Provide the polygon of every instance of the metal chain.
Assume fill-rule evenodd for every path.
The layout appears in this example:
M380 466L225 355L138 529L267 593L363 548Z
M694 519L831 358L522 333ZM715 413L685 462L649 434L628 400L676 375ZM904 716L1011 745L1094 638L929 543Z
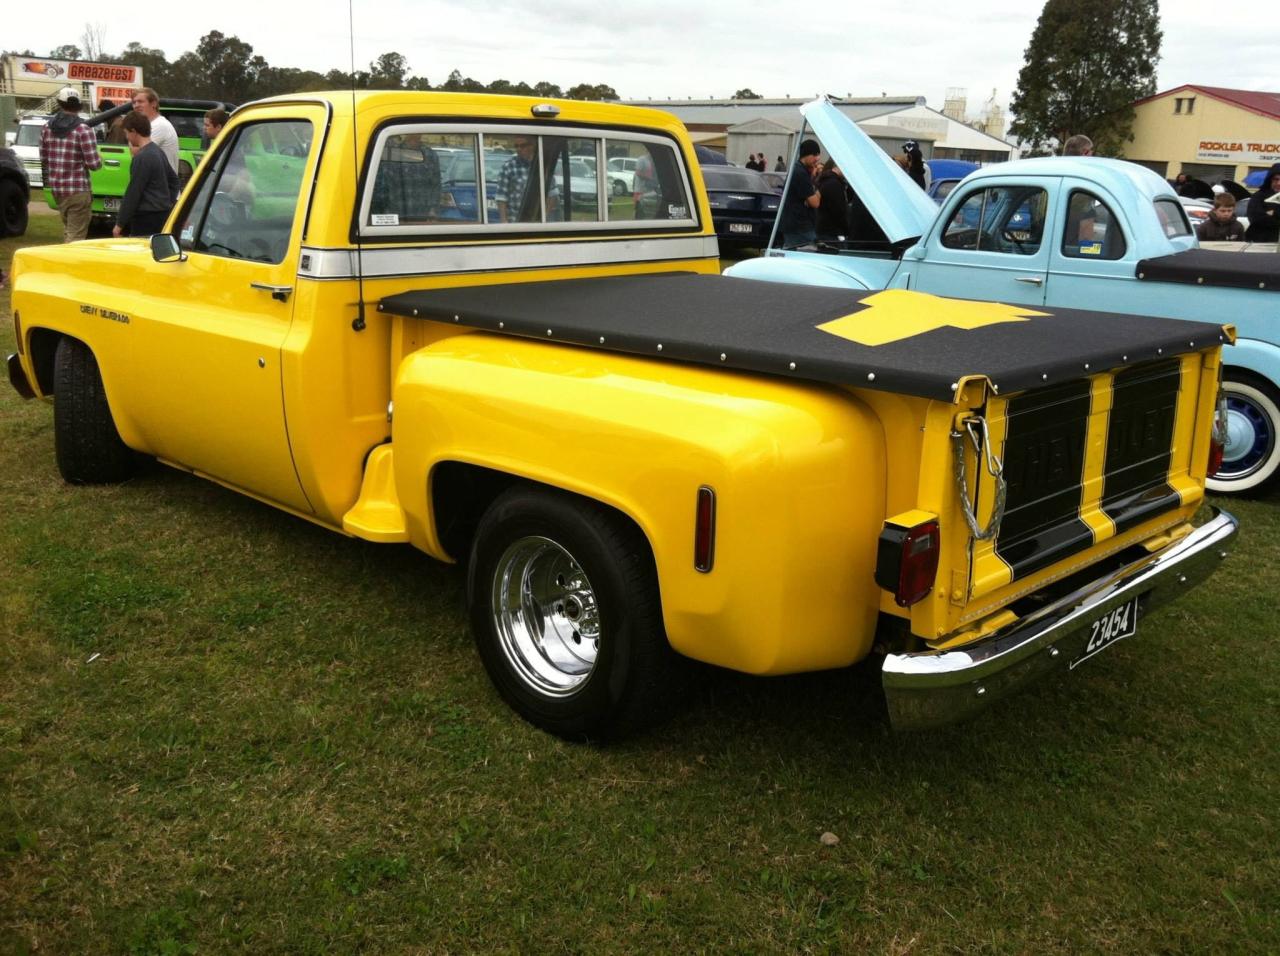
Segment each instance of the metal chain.
M973 538L980 541L993 539L998 535L1004 512L1006 497L1006 484L1003 478L1003 464L992 452L986 419L979 417L964 419L965 432L953 430L950 435L952 443L956 479L959 489L964 519ZM966 432L972 442L976 459L980 464L984 460L988 473L994 478L995 496L991 518L986 528L980 528L971 502L966 473L964 437Z

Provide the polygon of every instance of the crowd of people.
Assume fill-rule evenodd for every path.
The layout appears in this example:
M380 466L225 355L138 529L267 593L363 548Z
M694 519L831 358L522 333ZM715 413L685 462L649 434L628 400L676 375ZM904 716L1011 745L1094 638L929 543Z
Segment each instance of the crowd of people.
M814 242L884 243L886 237L834 160L821 161L822 148L815 139L806 139L800 144L798 161L800 166L789 178L780 204L778 230L783 248L794 248ZM908 140L895 159L910 179L925 191L928 187L928 171L918 144Z
M179 137L171 122L159 111L160 99L154 88L144 87L134 91L130 110L112 118L103 138L106 143L129 146L132 156L129 181L112 231L114 236L149 236L162 228L179 195ZM84 105L76 88L66 86L55 95L59 111L43 128L39 149L44 182L54 197L63 226L64 242L86 239L92 216L92 193L89 174L102 166L97 140L80 115ZM210 140L216 137L229 117L224 109L212 109L204 116L204 132ZM104 112L116 107L110 100L100 104Z

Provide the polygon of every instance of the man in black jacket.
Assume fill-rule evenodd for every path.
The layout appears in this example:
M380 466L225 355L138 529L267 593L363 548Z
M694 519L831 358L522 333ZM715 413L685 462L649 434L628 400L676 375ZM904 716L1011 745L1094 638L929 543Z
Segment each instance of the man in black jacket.
M123 125L129 144L134 150L130 171L130 178L113 231L114 236L145 236L160 232L177 198L179 190L178 178L159 147L150 140L151 122L139 112L133 111L126 116Z

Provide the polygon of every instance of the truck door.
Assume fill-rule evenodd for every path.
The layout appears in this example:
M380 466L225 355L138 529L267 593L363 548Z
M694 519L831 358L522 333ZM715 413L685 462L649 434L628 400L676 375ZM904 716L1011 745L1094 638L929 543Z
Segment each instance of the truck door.
M148 292L132 318L137 379L128 386L149 409L143 427L150 450L160 457L299 511L312 511L295 472L284 418L281 365L283 343L292 318L298 254L305 214L304 183L311 180L325 119L322 107L281 107L261 109L261 119L238 124L204 163L175 220L185 261L148 262L140 287Z
M913 289L947 296L1028 305L1043 305L1045 300L1054 213L1049 201L1050 185L1042 181L1031 184L1026 182L994 183L988 180L969 188L947 216L934 226L925 255L914 267Z

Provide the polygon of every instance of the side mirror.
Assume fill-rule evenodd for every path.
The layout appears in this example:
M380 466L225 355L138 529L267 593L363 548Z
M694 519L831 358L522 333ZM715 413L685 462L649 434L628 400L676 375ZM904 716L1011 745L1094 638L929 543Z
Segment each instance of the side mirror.
M186 261L186 256L182 251L175 235L159 233L151 236L150 241L150 246L153 258L157 262Z

